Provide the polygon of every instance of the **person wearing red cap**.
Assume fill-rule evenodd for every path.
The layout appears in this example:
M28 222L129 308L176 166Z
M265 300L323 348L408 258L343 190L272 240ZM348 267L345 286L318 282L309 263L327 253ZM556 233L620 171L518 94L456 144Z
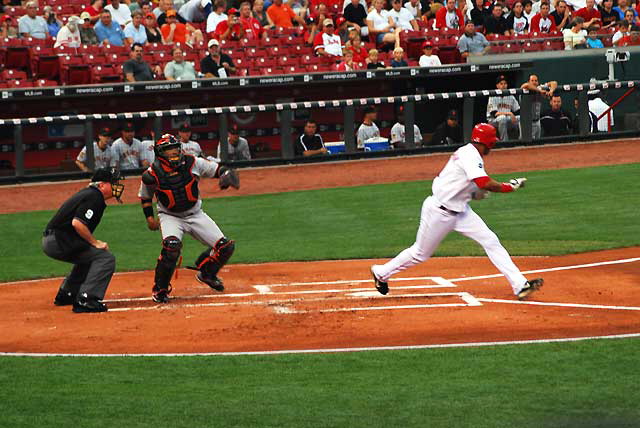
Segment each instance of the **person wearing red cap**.
M18 38L18 30L10 15L5 15L0 18L0 39L11 38Z
M245 29L243 25L240 21L240 14L238 10L234 8L230 8L227 13L228 17L227 20L223 21L218 24L214 33L214 37L219 40L239 40L245 36Z
M433 181L431 194L422 205L420 223L415 243L385 264L372 266L371 271L376 289L385 296L389 291L388 280L394 275L410 267L429 259L445 237L454 230L475 241L482 246L491 261L506 278L510 284L515 295L521 300L529 296L543 285L543 279L527 280L514 263L494 232L490 230L480 216L473 211L469 205L470 199L483 199L489 192L508 193L525 186L526 178L515 178L502 184L489 177L484 168L484 157L488 156L497 141L496 130L492 125L482 123L475 126L472 132L471 142L457 149L443 169Z
M423 50L423 54L419 59L419 67L425 67L442 66L441 62L438 56L433 54L433 45L431 41L425 41L422 46Z

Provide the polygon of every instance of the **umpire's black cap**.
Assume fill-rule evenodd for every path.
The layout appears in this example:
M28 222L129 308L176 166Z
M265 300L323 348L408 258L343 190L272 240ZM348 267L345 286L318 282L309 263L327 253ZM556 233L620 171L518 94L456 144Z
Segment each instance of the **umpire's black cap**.
M91 179L92 182L105 182L112 183L116 182L121 178L118 170L114 168L100 168L95 171Z

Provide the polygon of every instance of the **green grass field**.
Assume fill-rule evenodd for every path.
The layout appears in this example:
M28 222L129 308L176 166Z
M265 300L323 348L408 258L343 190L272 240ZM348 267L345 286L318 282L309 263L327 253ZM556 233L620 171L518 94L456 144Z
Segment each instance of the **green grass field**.
M33 358L0 358L0 427L68 426L93 427L258 427L640 427L640 397L639 340L627 339L519 346L305 355L225 357ZM205 209L238 244L233 262L389 257L413 242L421 203L430 190L428 181L207 200ZM511 195L496 195L472 206L497 233L512 254L548 255L640 245L637 209L637 178L640 174L640 163L620 166L527 173L528 187ZM39 248L40 234L52 212L0 215L1 281L64 274L68 266L45 258ZM160 235L146 230L139 206L110 206L96 235L109 242L117 257L119 270L152 269L159 249ZM454 234L441 245L438 255L481 255L478 245ZM185 260L195 257L202 247L190 238L186 240Z

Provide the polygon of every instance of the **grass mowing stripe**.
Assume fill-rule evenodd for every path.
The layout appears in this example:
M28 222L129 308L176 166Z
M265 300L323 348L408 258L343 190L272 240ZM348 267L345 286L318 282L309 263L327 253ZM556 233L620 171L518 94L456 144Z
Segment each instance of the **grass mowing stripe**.
M293 355L232 357L186 357L178 360L164 357L73 359L56 358L48 359L17 358L1 359L0 398L4 404L3 425L12 427L44 425L53 427L75 425L86 427L118 426L331 427L483 427L634 426L640 418L638 382L640 378L636 362L640 340L617 340L463 349L369 352L353 354Z
M213 199L205 201L205 210L221 227L225 234L237 241L237 249L231 262L254 263L273 261L391 257L414 241L422 200L430 193L430 181L389 184ZM507 249L514 255L551 255L635 245L640 244L640 234L635 212L636 178L640 172L640 163L595 168L532 172L524 174L530 179L525 189L509 195L498 194L472 205L498 235ZM53 213L51 211L0 215L0 234L11 238L0 241L0 258L4 266L0 271L0 281L63 275L68 271L68 265L48 259L40 250L41 231ZM160 234L148 231L138 205L109 206L96 235L109 243L117 259L118 270L153 269L160 247ZM482 255L482 248L459 235L451 233L438 250L435 256ZM201 252L202 246L188 237L185 241L184 260L189 263Z

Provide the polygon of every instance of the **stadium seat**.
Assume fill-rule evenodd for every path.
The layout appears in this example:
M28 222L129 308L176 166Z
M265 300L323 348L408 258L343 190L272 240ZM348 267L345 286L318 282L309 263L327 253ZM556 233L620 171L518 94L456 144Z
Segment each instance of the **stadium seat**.
M298 65L300 61L297 57L281 56L277 58L277 62L278 66L287 67L293 66L297 66Z
M0 75L1 79L6 81L9 80L26 80L27 76L26 72L20 70L6 69L5 68Z
M245 68L238 68L236 74L240 77L244 77L249 76L249 70Z
M98 83L119 82L123 80L123 75L109 65L103 66L97 66L92 68L92 83Z
M523 48L524 52L537 52L543 49L543 44L535 42L527 42L523 44Z
M62 45L54 49L57 54L66 56L71 55L75 55L78 53L78 49Z
M97 45L81 45L78 49L78 54L87 55L98 55L103 54L103 51L101 47Z
M59 86L59 83L54 80L40 79L34 82L34 86L41 87L54 87Z
M508 43L504 45L503 53L507 54L510 53L520 53L521 51L521 47L519 43Z
M58 55L39 55L34 58L32 65L33 74L34 78L39 79L58 80L60 77L60 61Z
M12 89L16 89L33 87L34 83L32 81L28 80L8 80L7 83L7 87Z
M258 67L264 68L271 67L271 68L276 66L276 61L274 58L270 58L266 57L262 56L264 57L260 57L255 61L255 65Z
M30 71L30 67L31 57L30 48L26 47L14 47L8 46L6 50L4 61L4 66L7 68L17 69L21 69L26 71Z
M244 68L248 69L253 67L253 60L249 58L236 58L238 59L234 59L234 63L238 69Z

